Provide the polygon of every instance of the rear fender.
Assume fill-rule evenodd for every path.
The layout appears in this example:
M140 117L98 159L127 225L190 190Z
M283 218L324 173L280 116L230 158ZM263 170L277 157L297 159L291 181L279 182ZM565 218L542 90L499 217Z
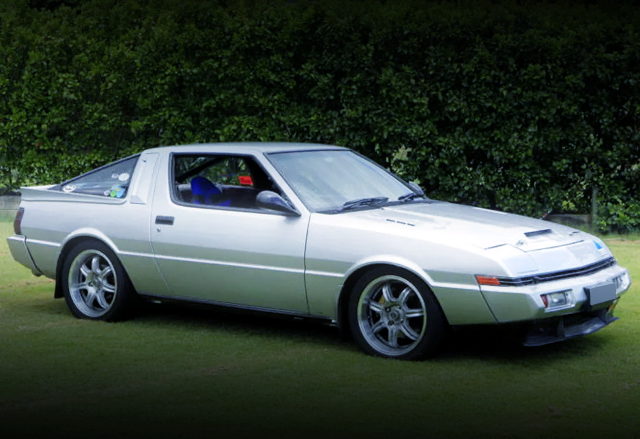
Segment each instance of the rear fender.
M54 298L61 298L65 295L62 289L60 279L63 264L67 254L76 244L85 240L91 239L103 242L105 244L117 255L119 254L119 250L113 241L103 233L96 229L90 228L81 228L68 235L62 243L60 252L58 256L56 270L56 281L54 293Z

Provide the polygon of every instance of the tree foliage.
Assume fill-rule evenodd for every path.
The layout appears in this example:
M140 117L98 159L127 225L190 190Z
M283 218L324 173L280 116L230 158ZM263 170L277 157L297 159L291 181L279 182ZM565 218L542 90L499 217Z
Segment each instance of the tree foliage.
M311 141L349 146L384 164L402 176L420 182L432 197L534 215L551 210L589 212L593 187L599 190L601 228L624 230L640 227L640 34L640 13L636 7L514 2L427 3L407 1L291 1L287 2L174 0L27 0L0 3L0 188L56 182L122 156L158 145L224 141Z

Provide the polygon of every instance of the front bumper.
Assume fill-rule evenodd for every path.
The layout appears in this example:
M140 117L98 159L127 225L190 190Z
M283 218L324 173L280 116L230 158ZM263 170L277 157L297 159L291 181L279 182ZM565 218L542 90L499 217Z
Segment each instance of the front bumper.
M598 311L555 317L533 322L529 326L524 338L522 344L526 346L539 346L562 341L567 339L590 334L595 332L603 328L619 318L613 316L612 309L603 309Z
M605 282L613 282L617 284L615 300L602 304L598 309L606 308L619 299L622 294L627 291L631 283L627 270L617 264L586 276L581 276L523 286L481 286L482 295L498 323L535 321L585 312L595 311L595 309L589 306L589 298L586 289ZM546 308L541 295L555 292L567 292L571 299L567 305L557 308Z

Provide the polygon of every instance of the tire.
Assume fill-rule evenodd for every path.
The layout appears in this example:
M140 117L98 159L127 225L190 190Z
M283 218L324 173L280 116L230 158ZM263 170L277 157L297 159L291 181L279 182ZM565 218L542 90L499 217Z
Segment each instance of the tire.
M362 350L371 355L408 360L415 360L434 355L440 346L446 334L447 322L440 306L427 284L414 274L395 267L379 267L366 272L355 284L350 297L348 307L349 324L352 335Z
M79 243L69 251L65 258L61 272L61 282L66 304L75 317L94 320L113 321L123 320L127 317L135 294L131 283L124 269L116 256L111 249L101 242L93 240L87 240Z

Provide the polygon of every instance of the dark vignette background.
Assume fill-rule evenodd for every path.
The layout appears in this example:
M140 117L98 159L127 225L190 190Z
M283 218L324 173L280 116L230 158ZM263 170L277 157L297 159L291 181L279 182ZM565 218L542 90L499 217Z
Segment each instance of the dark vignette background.
M34 0L0 2L0 186L8 191L22 185L57 182L133 152L158 145L196 142L266 140L325 142L352 147L422 185L431 196L537 216L550 210L587 213L596 187L601 229L624 231L640 227L638 122L640 105L640 12L632 3L567 2L257 1L56 1ZM554 437L636 436L639 423L631 394L639 381L630 381L626 399L618 399L618 389L602 386L619 366L599 357L591 368L576 370L576 383L554 383L550 369L572 367L572 359L599 356L615 339L600 338L534 351L520 351L494 333L459 335L445 354L427 366L366 358L333 330L311 324L171 307L144 311L139 319L125 326L103 326L70 319L62 302L49 300L52 286L41 282L25 312L47 317L48 332L39 341L52 343L45 362L28 356L35 335L27 325L12 347L0 350L0 363L8 352L17 356L4 364L28 364L34 375L29 378L5 366L0 379L0 434L78 437L215 435L374 436L540 437L549 434L549 425L561 425ZM12 405L14 389L43 390L37 401ZM499 375L501 386L483 387L476 369ZM569 408L556 404L556 391L575 392L576 400ZM84 371L64 384L49 383L64 369ZM426 382L435 390L430 394L416 394L411 384ZM351 394L339 385L349 375L359 390ZM522 375L539 376L538 386L521 386ZM75 336L61 342L55 330L70 327ZM514 425L530 407L532 415L521 425ZM268 346L256 358L254 343ZM583 421L563 425L564 416ZM384 383L385 394L378 393L375 382ZM150 329L162 336L148 340ZM312 368L304 358L317 360Z
M432 197L538 216L548 212L590 213L595 198L600 230L626 231L640 227L640 152L639 143L640 75L640 10L630 2L602 2L458 1L454 2L364 1L57 0L7 0L0 5L0 188L15 189L21 185L55 183L133 152L160 145L223 141L298 141L323 142L351 147L386 165L404 177L420 182Z

